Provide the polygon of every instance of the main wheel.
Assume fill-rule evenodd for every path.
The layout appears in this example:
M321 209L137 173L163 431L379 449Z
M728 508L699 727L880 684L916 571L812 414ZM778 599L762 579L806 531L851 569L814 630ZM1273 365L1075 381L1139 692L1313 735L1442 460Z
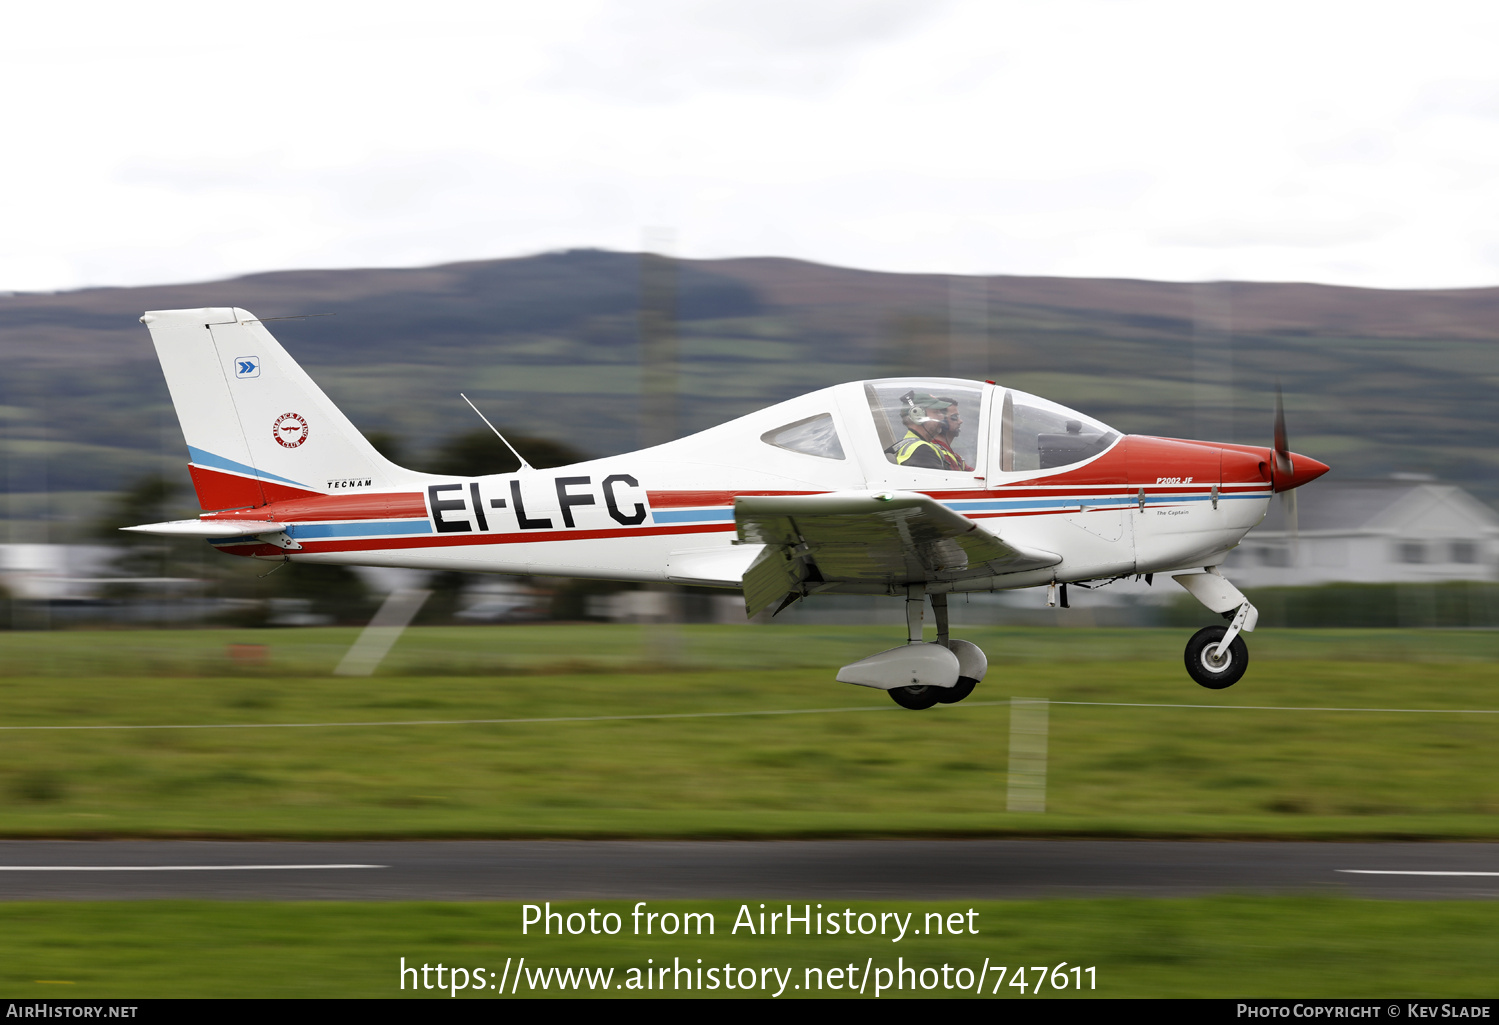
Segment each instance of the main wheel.
M978 682L975 678L960 676L956 684L950 688L938 688L937 702L949 704L959 702L971 695Z
M910 710L919 710L928 709L938 702L938 696L945 688L923 685L892 688L888 690L889 695L899 705Z
M1243 676L1248 664L1248 651L1242 635L1235 637L1221 657L1215 657L1216 647L1228 631L1225 626L1205 627L1193 635L1186 645L1184 658L1187 671L1195 682L1208 689L1223 689L1233 685Z

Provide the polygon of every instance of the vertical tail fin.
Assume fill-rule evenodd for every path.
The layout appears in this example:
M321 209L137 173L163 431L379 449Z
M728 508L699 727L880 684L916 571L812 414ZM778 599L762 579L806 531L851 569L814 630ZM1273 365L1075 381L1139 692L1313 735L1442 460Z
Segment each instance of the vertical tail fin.
M350 489L373 492L412 484L417 475L383 459L257 319L238 307L147 312L141 319L149 328L188 447L192 477L203 511L253 507L293 497L302 498Z

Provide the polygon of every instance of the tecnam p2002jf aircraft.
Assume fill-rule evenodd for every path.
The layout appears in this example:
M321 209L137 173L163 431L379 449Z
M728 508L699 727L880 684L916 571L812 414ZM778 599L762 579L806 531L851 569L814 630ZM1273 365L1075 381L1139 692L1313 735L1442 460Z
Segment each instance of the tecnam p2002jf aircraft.
M149 534L202 537L222 552L264 560L578 577L743 588L748 615L818 594L887 595L905 600L908 642L841 668L838 680L885 690L907 709L961 701L984 676L988 661L977 645L949 637L947 600L954 593L1046 586L1049 604L1066 603L1066 584L1165 573L1229 623L1199 630L1186 645L1186 667L1195 681L1216 690L1238 681L1248 662L1242 632L1253 631L1258 612L1216 567L1267 510L1269 499L1324 474L1328 466L1288 450L1278 409L1274 445L1268 448L1119 434L1092 418L1044 399L995 384L943 378L870 380L824 388L664 445L569 466L461 479L410 471L383 458L256 319L240 308L148 312L142 320L149 328L183 429L201 517L125 528ZM937 641L922 641L926 603L931 602Z

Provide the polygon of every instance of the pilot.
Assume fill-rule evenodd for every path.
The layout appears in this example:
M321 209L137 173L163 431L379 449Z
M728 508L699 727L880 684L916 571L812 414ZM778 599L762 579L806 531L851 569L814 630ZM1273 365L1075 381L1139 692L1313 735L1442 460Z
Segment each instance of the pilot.
M972 471L971 467L951 447L961 430L962 422L956 399L911 390L901 397L902 421L908 431L890 450L897 465L953 471Z

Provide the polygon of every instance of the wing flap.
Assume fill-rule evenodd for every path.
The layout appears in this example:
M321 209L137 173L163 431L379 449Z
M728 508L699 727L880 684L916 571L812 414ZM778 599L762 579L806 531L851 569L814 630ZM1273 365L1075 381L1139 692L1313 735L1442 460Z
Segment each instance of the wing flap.
M803 561L791 558L785 548L767 545L744 574L742 582L747 616L752 617L771 605L780 601L788 594L798 590L808 571Z
M734 503L740 541L768 546L744 576L746 599L751 615L787 593L803 588L806 582L875 582L897 585L919 582L951 581L1048 567L1061 561L1058 555L1011 543L920 493L859 491L787 496L743 496Z

